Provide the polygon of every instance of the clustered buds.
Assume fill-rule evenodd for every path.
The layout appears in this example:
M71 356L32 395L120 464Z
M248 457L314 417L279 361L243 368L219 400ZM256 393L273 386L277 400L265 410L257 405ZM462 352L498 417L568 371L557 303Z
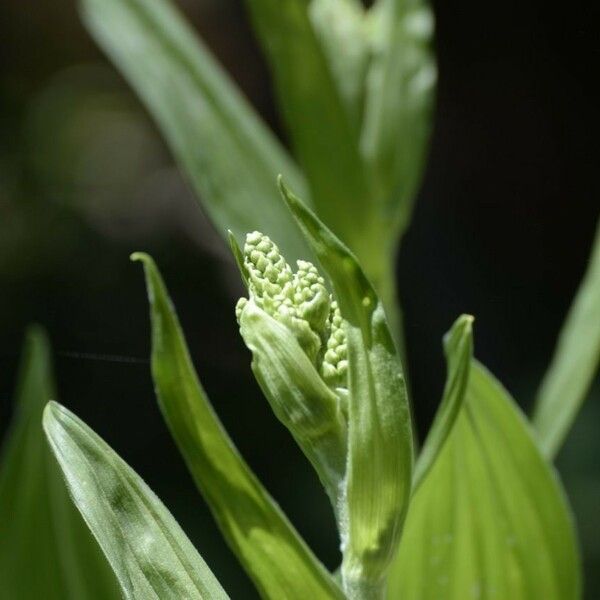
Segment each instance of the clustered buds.
M249 296L256 305L289 329L313 364L317 367L327 384L332 388L345 387L347 367L345 335L342 324L342 320L337 303L328 292L323 278L313 264L307 261L298 260L296 273L281 255L278 247L269 237L257 231L247 235L243 253L244 263L248 278ZM249 299L241 298L236 307L236 315L238 322Z

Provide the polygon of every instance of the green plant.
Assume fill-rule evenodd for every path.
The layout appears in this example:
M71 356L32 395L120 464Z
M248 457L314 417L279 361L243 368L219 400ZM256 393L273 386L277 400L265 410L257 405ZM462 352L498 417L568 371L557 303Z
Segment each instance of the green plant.
M194 372L177 319L158 271L148 255L134 254L145 266L152 321L152 370L161 409L195 479L231 547L265 598L465 598L473 594L557 599L578 598L580 591L578 555L573 526L561 488L520 412L508 394L472 356L472 317L459 317L446 338L447 382L438 415L415 463L404 377L381 303L351 251L283 186L285 200L328 277L327 283L311 264L300 261L295 274L270 238L258 233L248 235L243 252L231 241L250 295L236 309L242 335L252 353L254 373L279 420L288 428L316 470L331 501L340 536L342 559L339 584L320 564L246 466L223 431ZM44 416L45 429L76 503L108 557L127 597L147 597L151 590L159 597L219 597L224 593L162 505L119 458L79 420L63 408L51 404Z
M600 232L585 276L538 397L532 429L502 386L472 356L472 317L460 316L445 338L447 380L438 414L419 452L415 451L402 358L404 351L393 266L396 249L408 224L425 157L436 69L429 48L432 31L431 12L422 0L377 0L368 11L356 0L246 0L249 12L272 71L279 104L299 166L278 143L171 5L164 0L81 0L83 16L91 31L140 94L198 193L203 205L223 235L231 228L230 243L250 296L237 307L241 333L252 353L254 373L279 419L286 425L317 471L331 502L341 539L342 564L340 573L327 572L241 458L216 417L194 371L179 324L158 271L148 255L134 255L144 263L152 320L152 370L161 410L197 484L230 546L264 598L466 598L473 597L569 599L580 596L577 548L568 509L550 461L558 451L596 372L600 351ZM34 407L19 412L0 474L0 513L17 515L9 532L0 536L0 571L6 597L55 597L216 598L227 596L171 515L134 472L78 418L54 402L45 410L44 427L75 503L109 561L122 589L117 592L102 556L80 561L79 550L99 554L56 478L39 435L40 404L54 395L47 384L36 387ZM52 554L67 569L43 571L39 579L21 575L31 552L46 566ZM39 372L48 373L46 352L37 352L25 379L32 386ZM306 200L307 208L282 186L283 203L273 182L277 172ZM281 254L263 234L250 236L243 252L234 240L259 229L281 245ZM294 274L284 258L320 262L321 273L305 261ZM46 515L43 530L28 518L33 509ZM266 282L260 261L268 259L275 281ZM45 543L19 546L16 541L34 540L39 528ZM75 553L63 539L83 535ZM47 480L55 492L44 493Z

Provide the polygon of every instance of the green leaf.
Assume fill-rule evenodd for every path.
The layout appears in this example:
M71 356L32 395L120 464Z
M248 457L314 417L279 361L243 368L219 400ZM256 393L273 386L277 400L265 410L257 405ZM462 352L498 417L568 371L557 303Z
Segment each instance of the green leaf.
M407 395L401 365L388 329L382 305L353 255L302 203L281 184L282 192L287 203L332 282L341 313L346 322L349 394L348 405L349 441L346 489L347 531L342 532L344 556L342 570L346 592L353 597L365 592L365 587L376 588L381 582L397 548L411 492L413 451L411 422Z
M325 383L292 333L283 325L257 306L252 299L246 305L240 316L240 330L246 344L253 354L252 368L256 378L279 420L288 428L314 467L334 506L337 510L340 485L344 477L346 462L346 425L339 409L337 397Z
M212 573L167 509L134 471L97 435L84 423L65 408L51 401L44 411L43 424L48 440L62 470L73 500L107 557L118 579L125 597L132 600L167 599L224 599L228 597Z
M600 222L599 222L588 268L562 329L552 362L543 380L537 396L533 421L543 453L550 459L557 454L571 427L592 383L600 362Z
M120 69L156 120L172 151L193 185L204 207L222 235L231 228L237 236L254 229L281 235L285 242L285 251L295 257L306 256L306 246L278 198L274 177L282 172L301 189L305 189L303 178L273 135L248 104L236 87L168 0L80 0L83 18L92 35Z
M278 100L292 139L293 146L310 184L312 201L320 217L370 266L371 256L381 245L381 231L385 224L377 220L377 209L369 202L370 192L367 173L359 151L360 123L353 122L338 90L325 52L311 21L310 3L305 0L246 0L249 11L273 73ZM374 239L380 242L377 246L370 244Z
M461 315L446 336L444 342L444 347L448 365L447 379L441 403L417 461L413 478L413 494L415 493L444 447L463 405L469 376L473 350L472 337L472 329L473 317L468 315Z
M44 333L39 327L31 327L27 334L20 370L14 418L2 454L0 466L0 596L8 599L31 600L93 600L99 598L107 600L121 598L114 576L104 556L71 501L56 463L49 450L42 431L42 410L50 398L57 397L52 377L49 344Z
M552 468L542 456L525 419L512 399L487 370L474 360L470 372L466 402L441 453L412 500L399 552L391 571L387 597L392 600L463 600L470 598L525 600L577 600L580 596L579 559L573 524L563 491Z
M317 599L340 598L341 594L336 583L312 553L240 456L219 421L197 377L175 312L157 268L149 256L137 252L132 258L143 261L151 310L152 334L152 368L158 399L162 412L195 481L212 511L223 534L264 598Z
M363 128L361 138L361 152L372 173L373 180L377 182L377 194L386 205L385 217L392 222L394 233L401 233L406 229L424 169L427 148L433 120L433 103L436 79L436 67L431 45L433 34L433 15L426 0L378 0L371 11L372 42L374 57L369 68Z

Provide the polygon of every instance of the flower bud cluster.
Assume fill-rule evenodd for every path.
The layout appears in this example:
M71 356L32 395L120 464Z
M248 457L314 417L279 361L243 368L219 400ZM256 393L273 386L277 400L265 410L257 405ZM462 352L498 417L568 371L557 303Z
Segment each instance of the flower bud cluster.
M278 247L269 237L258 232L247 234L243 252L245 269L247 273L250 299L260 308L287 327L292 332L307 355L318 368L326 382L333 387L344 386L347 368L345 335L338 306L327 290L324 279L312 263L301 260L297 261L297 269L295 273L282 256ZM248 299L242 297L236 307L236 316L239 320Z

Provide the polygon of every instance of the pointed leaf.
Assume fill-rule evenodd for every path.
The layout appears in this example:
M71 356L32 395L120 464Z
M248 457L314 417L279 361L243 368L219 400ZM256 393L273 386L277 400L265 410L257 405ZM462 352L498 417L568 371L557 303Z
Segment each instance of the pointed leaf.
M152 334L152 371L161 410L195 481L211 509L224 536L264 598L317 599L340 598L340 591L330 575L310 551L279 508L242 459L221 425L197 377L175 312L159 272L149 256L137 252L132 258L143 261L151 310Z
M42 428L42 411L49 399L57 397L52 377L49 344L44 333L39 327L31 327L27 334L20 371L15 413L1 459L0 470L0 596L9 599L30 600L94 600L100 597L107 600L122 598L115 578L105 558L70 499L62 477L45 439Z
M382 305L353 255L301 202L282 185L282 193L323 267L331 279L342 316L346 321L349 389L348 416L349 427L348 438L349 450L346 492L347 528L342 569L346 590L351 596L362 591L354 586L376 587L381 581L397 548L411 491L413 450L411 424L407 394L400 362L388 329Z
M73 500L107 557L121 585L125 598L134 600L165 599L227 599L227 595L170 513L137 474L97 435L84 423L65 408L51 401L44 411L44 428L51 447L62 470Z
M388 598L408 600L463 600L470 598L525 600L577 600L580 596L579 563L573 524L563 491L553 470L540 453L529 427L513 400L487 370L474 361L470 373L466 402L441 453L412 500L399 552L393 566L388 584Z
M222 235L230 228L238 235L254 229L280 234L285 241L285 251L296 258L306 255L306 246L278 198L274 177L283 172L300 187L304 189L302 177L273 135L261 121L210 53L198 39L169 0L81 0L82 16L91 33L127 78L159 125L176 158L192 183L204 207Z
M543 453L549 458L553 458L558 452L572 425L592 383L600 362L600 222L599 222L588 268L562 329L552 362L545 376L538 393L533 421Z
M465 398L472 357L472 329L473 317L463 314L454 324L452 328L446 335L444 342L444 347L447 360L447 377L442 400L435 418L416 463L413 480L413 495L418 488L441 452L460 412Z

